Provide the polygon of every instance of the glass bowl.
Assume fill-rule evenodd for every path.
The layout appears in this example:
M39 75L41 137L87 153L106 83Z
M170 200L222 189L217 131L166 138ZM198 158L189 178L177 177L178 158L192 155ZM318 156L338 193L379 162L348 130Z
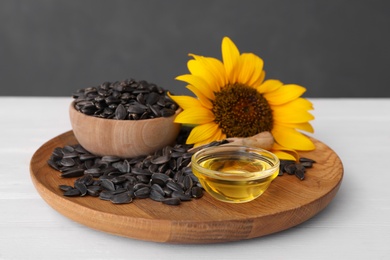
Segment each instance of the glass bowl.
M272 182L278 175L280 162L276 155L263 149L243 146L231 145L224 145L205 148L197 152L192 156L191 165L193 173L196 175L203 187L211 196L221 201L233 203L240 203L252 201L264 193Z

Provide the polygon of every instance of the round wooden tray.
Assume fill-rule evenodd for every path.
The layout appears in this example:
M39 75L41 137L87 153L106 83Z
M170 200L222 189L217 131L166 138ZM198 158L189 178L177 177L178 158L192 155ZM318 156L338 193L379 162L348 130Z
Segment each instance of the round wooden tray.
M220 202L206 194L200 199L189 202L184 202L179 206L170 206L148 199L136 199L131 204L117 205L92 197L80 197L74 198L64 197L58 187L61 184L73 185L74 179L67 179L61 178L59 173L50 167L47 162L54 148L78 143L71 130L54 138L43 145L36 151L31 160L30 167L31 178L41 197L53 208L68 218L95 229L117 235L148 241L175 243L211 243L233 241L258 237L284 230L297 225L309 219L326 207L335 196L340 186L343 175L343 166L337 154L320 141L314 139L316 150L309 152L301 153L301 155L316 160L313 168L308 169L304 181L300 181L295 176L287 175L277 177L266 192L254 201L241 204L233 204Z

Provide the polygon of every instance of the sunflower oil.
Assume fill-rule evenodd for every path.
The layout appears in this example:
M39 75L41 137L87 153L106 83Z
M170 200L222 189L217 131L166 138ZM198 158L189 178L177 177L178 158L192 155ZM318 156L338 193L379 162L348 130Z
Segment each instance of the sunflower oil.
M278 175L279 167L275 167L275 164L267 158L260 155L254 156L245 156L238 154L224 154L224 156L210 155L199 160L198 161L200 167L193 167L194 173L198 178L205 190L211 194L214 197L220 200L234 203L250 201L260 196L268 187L274 178Z

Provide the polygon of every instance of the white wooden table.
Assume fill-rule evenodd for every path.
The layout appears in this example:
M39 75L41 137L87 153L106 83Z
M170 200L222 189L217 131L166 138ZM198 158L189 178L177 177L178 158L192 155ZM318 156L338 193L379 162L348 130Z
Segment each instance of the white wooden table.
M390 259L390 151L390 99L311 99L315 107L313 124L316 131L313 136L331 147L340 157L344 165L344 177L340 190L328 207L307 222L288 230L260 238L230 243L203 245L177 245L140 241L108 234L88 228L65 217L54 210L39 196L30 179L29 164L33 153L45 142L71 129L68 117L68 107L72 98L0 97L0 259L206 259Z

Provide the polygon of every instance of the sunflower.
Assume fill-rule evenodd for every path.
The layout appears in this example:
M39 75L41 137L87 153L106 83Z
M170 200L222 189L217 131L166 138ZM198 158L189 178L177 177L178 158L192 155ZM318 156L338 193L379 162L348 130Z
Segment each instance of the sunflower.
M189 54L193 59L188 61L189 74L179 76L175 79L188 83L187 87L197 97L169 95L184 110L176 117L175 122L194 126L187 140L187 144L194 144L194 147L231 137L249 137L268 130L272 135L275 141L271 150L281 159L297 159L296 149L306 151L315 149L313 142L299 131L303 130L311 133L315 132L309 121L315 119L308 111L313 109L312 103L300 96L307 90L303 87L293 84L284 84L280 81L271 79L265 80L265 73L263 69L263 60L259 57L252 53L240 53L237 47L227 36L222 39L222 61L215 58Z

